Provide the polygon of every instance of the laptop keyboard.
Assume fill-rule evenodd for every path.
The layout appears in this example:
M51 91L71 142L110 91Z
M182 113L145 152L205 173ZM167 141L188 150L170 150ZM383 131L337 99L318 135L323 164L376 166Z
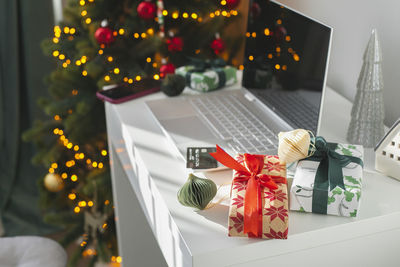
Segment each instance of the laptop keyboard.
M267 151L277 149L278 141L277 136L269 129L255 116L233 95L226 95L220 96L216 95L214 96L200 97L191 100L191 103L197 111L210 125L219 136L221 138L226 141L231 148L236 152L258 153Z

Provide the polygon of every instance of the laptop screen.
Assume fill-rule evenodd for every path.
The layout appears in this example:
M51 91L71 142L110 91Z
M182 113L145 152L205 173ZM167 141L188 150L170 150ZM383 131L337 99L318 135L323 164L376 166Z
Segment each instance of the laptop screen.
M265 0L252 0L250 4L247 32L242 85L285 120L294 128L302 128L311 130L316 134L318 123L323 86L324 88L331 33L331 28L321 24L305 16L273 2Z

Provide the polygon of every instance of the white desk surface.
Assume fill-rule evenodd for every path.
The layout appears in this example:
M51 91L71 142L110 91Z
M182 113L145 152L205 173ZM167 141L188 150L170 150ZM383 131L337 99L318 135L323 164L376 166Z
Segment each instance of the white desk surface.
M348 218L290 211L289 216L289 234L287 240L268 240L227 237L228 207L220 205L208 210L197 212L178 203L176 195L179 188L186 181L187 175L184 161L175 156L170 144L144 102L148 100L164 98L165 94L158 93L118 105L106 104L107 119L109 138L131 184L168 265L175 266L265 266L265 263L278 263L287 259L283 255L293 255L287 263L301 261L306 264L310 259L296 259L296 255L303 257L318 255L308 266L326 263L325 266L337 265L335 261L343 262L352 260L351 255L358 255L359 259L355 261L366 264L357 266L378 266L385 258L387 267L397 261L400 267L400 256L398 252L400 245L400 182L377 173L373 172L373 149L365 150L366 168L364 172L362 197L358 218ZM321 134L329 141L346 143L345 137L350 118L351 103L331 89L327 89ZM207 177L212 179L218 184L231 181L231 171L208 173ZM394 235L398 238L386 243ZM375 246L380 246L381 250L376 251ZM354 249L354 254L345 253ZM189 93L187 88L184 95Z

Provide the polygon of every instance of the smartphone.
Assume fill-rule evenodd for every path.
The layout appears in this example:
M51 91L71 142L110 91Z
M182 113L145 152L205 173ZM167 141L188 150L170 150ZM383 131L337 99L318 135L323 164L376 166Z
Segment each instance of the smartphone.
M121 103L153 93L160 91L161 81L152 79L143 79L132 84L119 84L107 86L103 87L103 90L97 92L96 95L99 99L110 102L110 103L117 104Z

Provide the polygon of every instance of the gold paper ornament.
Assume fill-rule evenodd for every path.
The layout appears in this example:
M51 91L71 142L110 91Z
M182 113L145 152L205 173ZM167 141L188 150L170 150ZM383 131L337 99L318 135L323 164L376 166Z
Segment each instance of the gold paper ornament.
M49 173L45 176L44 181L44 185L47 190L51 192L57 192L63 189L64 185L64 184L63 180L59 174L51 173Z
M217 192L217 186L212 180L200 178L192 174L190 174L187 181L181 188L178 192L177 197L178 195L178 200L181 204L185 206L197 208L197 209L201 210L205 209L210 202L215 196Z
M278 134L279 140L278 155L280 159L288 164L305 158L309 156L309 151L311 140L309 131L302 129L297 129L292 131L286 132L281 132Z

